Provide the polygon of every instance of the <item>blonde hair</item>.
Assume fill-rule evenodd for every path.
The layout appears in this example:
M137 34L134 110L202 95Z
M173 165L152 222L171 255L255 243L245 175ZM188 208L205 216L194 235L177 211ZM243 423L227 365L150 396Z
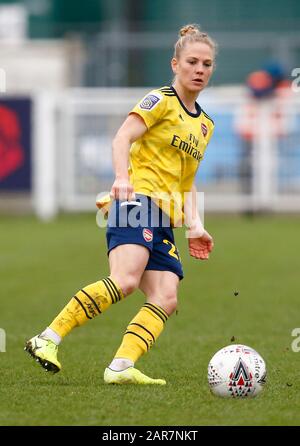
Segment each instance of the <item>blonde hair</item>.
M199 26L196 24L189 24L182 27L179 32L179 38L174 46L174 58L179 59L181 52L187 43L200 42L207 44L211 48L213 52L215 58L217 51L217 45L215 41L206 33L201 31Z

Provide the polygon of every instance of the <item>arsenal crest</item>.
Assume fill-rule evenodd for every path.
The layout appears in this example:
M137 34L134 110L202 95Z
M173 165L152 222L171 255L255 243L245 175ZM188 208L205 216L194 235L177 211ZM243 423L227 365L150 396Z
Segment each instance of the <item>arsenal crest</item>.
M201 127L202 131L204 137L206 137L208 131L207 126L203 123L201 123Z
M147 228L144 228L143 231L143 236L146 242L151 242L153 239L153 234L151 230Z

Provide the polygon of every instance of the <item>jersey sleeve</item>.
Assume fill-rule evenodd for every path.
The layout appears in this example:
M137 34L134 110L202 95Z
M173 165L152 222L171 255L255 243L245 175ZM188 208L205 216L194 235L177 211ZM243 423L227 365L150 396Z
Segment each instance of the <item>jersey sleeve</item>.
M142 117L148 129L150 129L157 121L161 120L166 111L166 107L167 99L162 93L156 90L150 92L139 102L136 105L128 114L135 113Z

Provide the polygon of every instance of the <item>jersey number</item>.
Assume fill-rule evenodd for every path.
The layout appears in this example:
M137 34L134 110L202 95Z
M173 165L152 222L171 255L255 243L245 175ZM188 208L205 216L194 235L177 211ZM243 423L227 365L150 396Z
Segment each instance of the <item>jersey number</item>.
M179 258L176 248L176 246L168 240L166 239L164 239L163 242L164 243L171 246L171 248L168 252L170 255L178 260L179 260Z

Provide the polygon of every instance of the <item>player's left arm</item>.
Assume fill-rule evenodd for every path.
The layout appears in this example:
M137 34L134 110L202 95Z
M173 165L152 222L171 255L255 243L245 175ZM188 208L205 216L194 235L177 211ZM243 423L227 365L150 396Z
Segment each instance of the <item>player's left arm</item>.
M211 251L212 251L214 246L214 242L212 236L208 233L204 227L200 217L198 209L197 196L197 190L195 184L193 184L192 188L185 201L184 209L185 217L185 225L188 227L187 234L189 248L189 252L191 256L201 260L207 260Z

